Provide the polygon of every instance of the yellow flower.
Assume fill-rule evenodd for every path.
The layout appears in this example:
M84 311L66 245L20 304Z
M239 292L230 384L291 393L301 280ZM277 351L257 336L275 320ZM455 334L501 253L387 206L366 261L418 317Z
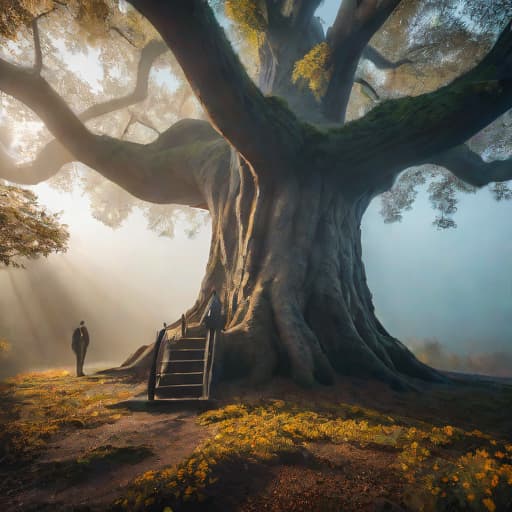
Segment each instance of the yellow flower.
M458 474L457 476L456 474L452 476L452 479L454 482L458 482L459 478L458 479Z
M468 494L467 497L468 502L471 502L475 500L475 496L472 492L471 494Z
M491 483L491 487L497 487L497 486L499 482L499 478L497 474L493 475Z
M170 506L166 506L166 508L165 506L162 512L173 512L173 510Z
M499 459L503 459L505 456L504 452L498 451L495 453L495 457Z
M486 498L481 501L489 512L493 512L496 510L496 506L494 502L490 498Z
M471 485L467 482L464 482L462 485L464 489L468 489L470 486Z
M452 436L453 434L453 427L448 425L443 428L444 433L449 436Z

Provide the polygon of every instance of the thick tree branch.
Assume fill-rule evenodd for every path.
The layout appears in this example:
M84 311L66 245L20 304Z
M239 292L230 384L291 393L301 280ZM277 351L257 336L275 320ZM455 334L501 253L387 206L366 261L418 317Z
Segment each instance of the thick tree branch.
M270 174L283 171L282 161L294 156L301 142L299 124L294 115L271 98L265 98L247 74L205 0L175 0L171 2L163 2L156 0L131 0L132 4L153 24L171 49L182 68L197 98L204 107L216 129L261 173Z
M359 84L362 88L364 92L368 97L374 101L379 101L380 98L377 92L373 87L372 85L362 78L360 77L355 77L354 82Z
M321 4L321 0L295 0L290 10L289 6L290 2L287 2L287 6L291 12L291 16L292 24L297 30L302 30L307 29L308 25L310 24L316 10L319 6Z
M314 17L314 13L320 2L319 0L266 0L266 23L263 41L259 48L259 87L266 94L271 94L285 98L291 108L300 118L315 122L321 122L322 118L319 112L318 103L313 94L300 83L292 80L293 72L296 63L302 59L314 47L324 40L323 29L319 20Z
M377 32L400 2L400 0L383 0L379 2L375 0L342 0L334 23L327 33L327 41L329 45L331 54L327 64L327 70L331 76L322 102L322 110L327 119L336 122L345 120L346 111L350 96L358 63L372 36Z
M381 70L391 70L396 69L406 64L410 64L414 63L409 59L401 59L395 62L389 60L376 49L368 44L363 51L362 57L372 62L375 66L377 68Z
M53 140L42 149L32 163L18 166L6 151L0 146L0 177L7 180L21 184L32 185L47 180L58 172L63 165L74 160L73 155L62 146L58 140ZM149 72L156 58L168 49L163 42L152 41L141 52L138 69L136 85L132 93L125 96L94 105L79 115L79 119L83 122L142 101L147 97ZM35 28L34 33L36 54L36 65L33 71L39 76L41 67L37 64L42 62L37 55L41 55L40 44L36 44L39 39L39 34L37 30L37 20L34 20Z
M373 110L363 118L331 132L325 140L337 147L331 151L337 154L336 159L343 164L345 175L348 171L357 182L368 185L394 178L399 171L411 166L431 161L433 156L463 143L512 107L512 29L508 25L491 51L478 66L450 84L432 93L385 102ZM331 163L339 169L341 164Z
M32 26L34 45L34 71L39 74L41 73L43 65L43 61L40 37L38 26L38 18L34 18L32 22Z
M73 157L57 140L53 140L42 149L34 160L28 164L17 165L0 143L0 178L14 183L26 185L34 185L50 178L56 174L65 164L73 161Z
M265 8L269 26L273 29L277 29L279 25L285 25L299 29L307 28L316 10L323 0L265 0ZM286 9L286 15L283 13Z
M50 131L74 158L91 167L135 196L142 199L158 203L173 203L193 206L204 204L204 197L196 179L197 173L197 160L219 143L219 137L206 122L191 120L184 120L170 128L155 141L148 145L137 144L91 133L61 98L40 75L35 74L32 70L20 68L0 59L0 90L18 99L34 111L41 119ZM10 166L4 155L0 163Z
M431 159L431 163L444 167L454 174L459 179L473 186L480 188L494 182L503 182L512 180L512 158L490 162L486 162L476 153L470 150L468 146L464 144L459 146L452 148L445 152L435 156Z
M149 75L153 64L158 57L167 51L167 47L162 41L152 41L142 49L138 66L136 85L132 93L120 98L116 98L99 104L95 104L80 114L79 118L84 122L97 117L101 116L142 101L146 99L148 92L148 87Z

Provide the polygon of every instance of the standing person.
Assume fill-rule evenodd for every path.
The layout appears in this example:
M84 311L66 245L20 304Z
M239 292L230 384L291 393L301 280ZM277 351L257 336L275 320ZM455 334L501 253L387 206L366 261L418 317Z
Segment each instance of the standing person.
M201 318L201 322L210 332L210 334L212 337L214 332L223 328L222 305L219 299L215 290L214 290L211 297L208 305L202 319Z
M82 320L79 327L74 330L72 337L72 348L75 353L76 357L76 373L78 377L84 376L83 369L84 362L86 353L89 343L89 334L84 321Z
M182 314L181 317L181 336L183 339L186 335L187 329L187 324L185 314Z

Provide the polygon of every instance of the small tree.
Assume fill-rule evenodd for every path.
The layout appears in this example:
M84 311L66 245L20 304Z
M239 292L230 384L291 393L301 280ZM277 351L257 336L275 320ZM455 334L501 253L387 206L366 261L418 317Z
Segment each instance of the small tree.
M0 263L14 267L24 267L19 259L24 258L34 259L42 255L46 257L52 252L66 252L69 235L66 226L58 222L59 214L50 214L38 204L37 197L32 191L14 186L0 185Z

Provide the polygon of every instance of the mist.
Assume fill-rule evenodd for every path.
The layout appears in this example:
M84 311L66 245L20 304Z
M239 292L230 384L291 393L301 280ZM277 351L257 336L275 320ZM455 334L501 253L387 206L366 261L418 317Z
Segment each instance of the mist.
M173 322L194 303L208 259L210 236L210 225L203 225L194 239L188 238L186 222L177 222L173 238L162 237L147 228L147 220L139 210L134 210L117 229L110 228L94 218L89 198L76 187L72 191L62 192L44 184L31 187L50 211L63 211L62 221L68 224L71 236L69 252L28 263L26 269L0 269L0 336L11 343L11 352L0 356L0 378L25 370L59 366L72 367L71 332L84 319L92 337L86 361L86 371L119 364L140 345L151 343L163 321ZM379 213L380 199L375 199L363 219L362 233L363 253L369 287L373 294L377 315L387 330L407 344L429 363L445 369L512 375L512 201L496 203L488 190L461 197L456 215L457 229L439 231L431 225L435 216L424 188L419 194L411 212L406 212L402 223L386 225ZM81 86L88 81L90 98L99 100L96 56L86 65L77 64L77 54L66 51L58 41L48 40L57 47L56 56L79 74L85 70ZM88 171L77 178L84 190L90 188L105 209L127 212L131 207L125 196L120 197L118 206L111 191ZM31 121L37 127L30 131L30 114L14 123L12 148L20 151L37 137L39 121ZM172 113L149 101L142 106L162 130L171 123ZM317 12L327 27L333 22L338 2L326 0ZM2 96L0 116L9 119L20 109ZM120 129L123 112L110 119L112 133ZM133 67L136 57L128 52L121 61ZM158 85L172 89L172 73ZM134 70L129 67L119 72L120 76L134 76ZM56 179L70 179L70 172L64 170ZM87 95L81 94L73 100L86 103ZM415 31L431 25L416 22ZM508 150L498 156L507 157Z
M63 210L62 220L69 225L71 237L69 252L27 263L27 269L4 269L0 271L0 335L11 343L11 351L0 359L0 376L4 377L22 371L58 366L73 368L74 358L70 345L72 330L84 319L92 335L86 362L86 371L117 365L141 345L151 343L162 323L174 321L194 303L204 272L209 251L210 227L206 224L192 240L186 234L187 223L177 224L173 238L161 237L147 228L147 221L140 212L134 212L119 229L111 229L92 217L87 198L78 192L62 193L44 184L32 188L50 210ZM512 227L510 223L512 204L495 202L487 190L462 198L457 218L457 230L438 231L431 224L434 216L425 194L421 191L413 210L398 224L383 224L379 199L374 200L363 220L363 253L369 283L378 316L389 332L403 341L428 363L443 369L512 376Z
M173 239L158 236L146 228L146 221L140 213L134 213L121 228L113 230L92 217L87 200L78 193L68 194L56 192L46 185L32 187L40 195L41 203L65 211L61 219L69 225L71 237L68 252L28 263L26 269L1 269L0 274L0 335L9 341L12 349L0 359L0 378L22 371L58 366L71 367L74 363L74 355L71 349L71 333L81 320L85 321L90 333L91 339L85 367L86 371L120 364L132 352L142 345L151 343L162 323L175 320L194 303L205 267L209 249L209 229L207 225L194 240L185 236L186 226L178 225Z
M508 352L493 352L458 355L448 350L441 344L439 340L434 338L422 340L410 339L408 343L416 355L422 362L439 369L444 370L483 375L490 375L500 377L512 377L512 353Z

